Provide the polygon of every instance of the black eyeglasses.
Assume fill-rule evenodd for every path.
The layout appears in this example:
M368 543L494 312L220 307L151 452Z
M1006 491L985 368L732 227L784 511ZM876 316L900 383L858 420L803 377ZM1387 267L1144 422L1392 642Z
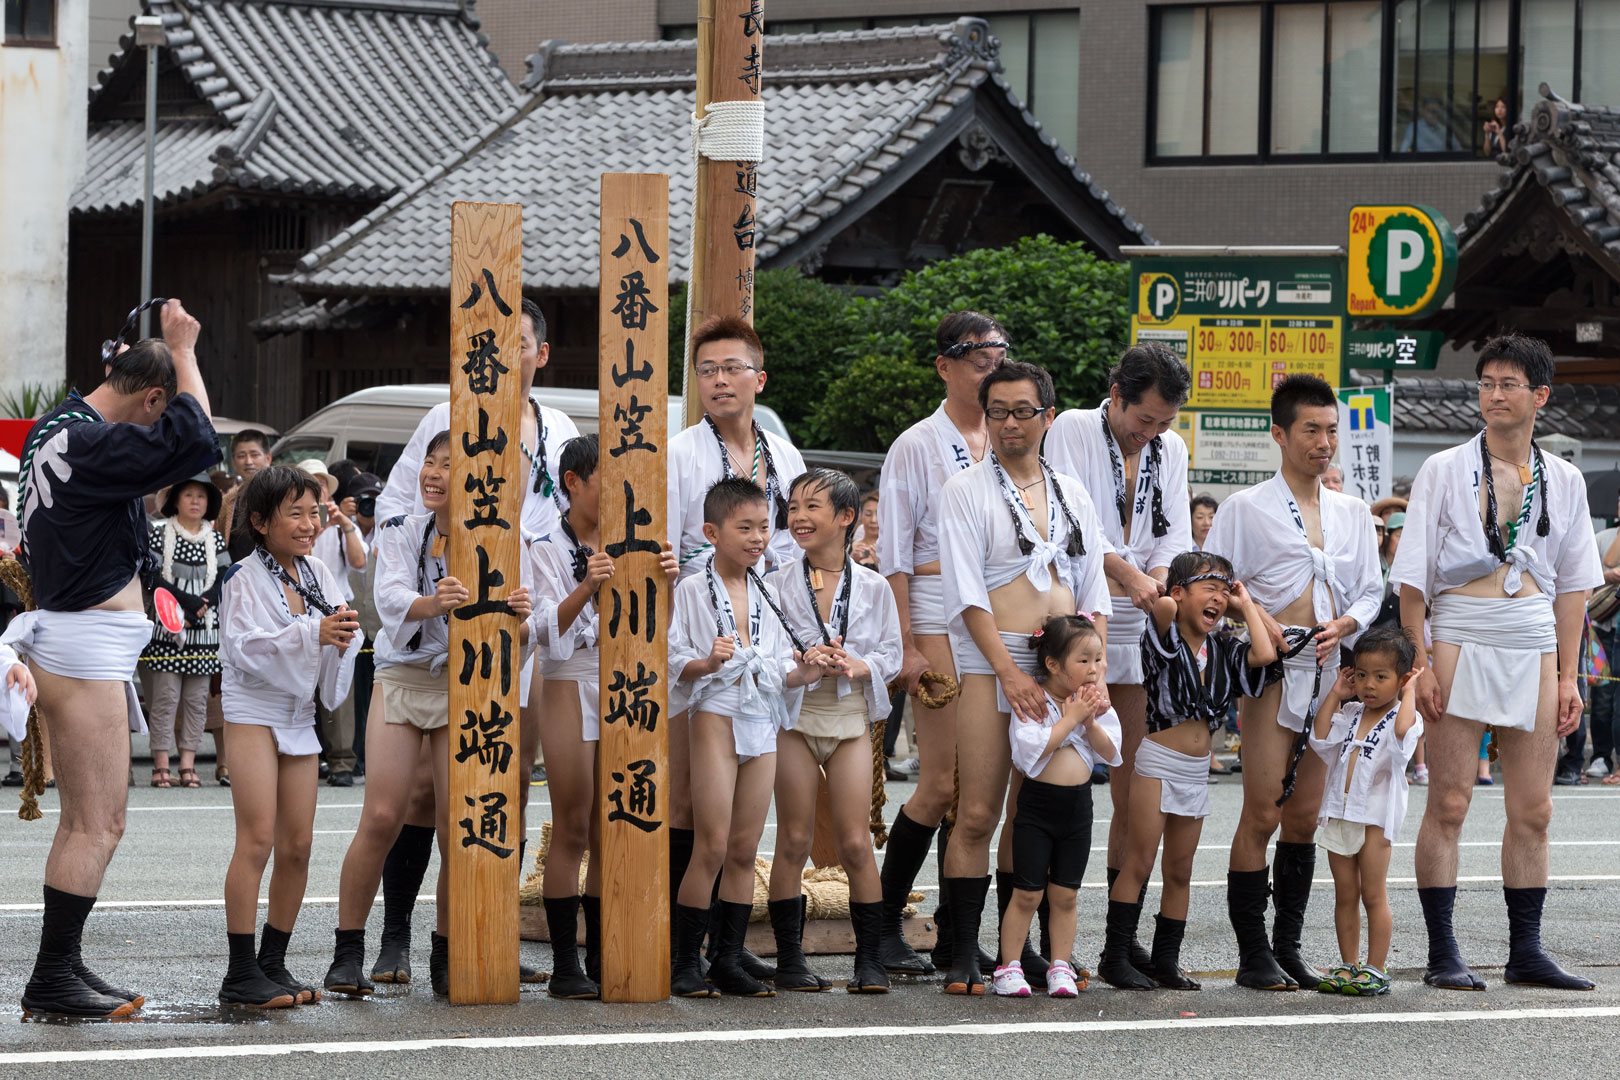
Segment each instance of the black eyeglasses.
M1047 410L1034 406L1021 406L1011 409L1000 407L989 407L984 410L987 418L994 420L1004 420L1011 416L1019 420L1029 420Z
M140 314L145 311L160 307L167 303L167 298L155 297L143 302L130 311L124 326L114 338L103 341L101 349L103 363L112 363L120 348L136 331Z

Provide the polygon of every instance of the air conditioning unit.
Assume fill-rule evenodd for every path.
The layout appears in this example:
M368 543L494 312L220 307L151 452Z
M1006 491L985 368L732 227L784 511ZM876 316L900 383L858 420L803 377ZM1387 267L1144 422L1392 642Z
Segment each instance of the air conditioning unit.
M1563 458L1579 468L1582 464L1582 441L1562 434L1552 434L1536 439L1544 453L1553 454Z

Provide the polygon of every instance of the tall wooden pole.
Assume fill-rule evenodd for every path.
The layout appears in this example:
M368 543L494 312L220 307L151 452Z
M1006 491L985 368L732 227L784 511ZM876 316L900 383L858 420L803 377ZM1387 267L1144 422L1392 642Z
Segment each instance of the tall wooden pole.
M695 178L694 235L692 258L690 320L686 330L687 340L708 315L733 314L752 322L755 266L757 162L699 156ZM763 53L763 0L700 0L698 29L697 116L706 116L714 102L760 101ZM702 413L690 364L684 388L686 425L696 423Z
M614 559L614 574L598 590L600 621L600 739L596 755L602 894L601 994L604 1001L642 1002L666 1000L670 987L669 906L667 617L672 597L660 564L666 521L665 447L668 423L668 177L663 174L608 174L601 179L599 327L600 536L604 551Z
M452 209L451 347L451 525L447 572L465 585L472 597L450 617L449 768L449 925L451 1002L461 1004L516 1002L518 995L518 918L516 882L521 836L518 769L528 767L518 756L519 621L504 600L521 581L520 529L524 487L520 456L521 415L519 313L521 294L521 208L514 204L454 202Z

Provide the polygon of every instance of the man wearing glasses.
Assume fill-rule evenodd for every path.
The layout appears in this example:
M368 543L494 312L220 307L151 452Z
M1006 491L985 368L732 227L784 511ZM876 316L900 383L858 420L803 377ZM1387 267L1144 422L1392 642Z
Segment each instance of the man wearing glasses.
M978 390L987 375L1006 360L1009 345L1006 332L991 315L965 309L947 315L937 326L935 369L945 388L945 397L933 414L908 428L891 444L881 472L877 555L880 572L888 578L898 606L904 655L900 679L915 698L924 672L957 677L947 634L937 517L940 491L948 479L983 459L990 442ZM902 940L901 917L910 891L952 801L955 785L957 707L954 699L937 709L917 710L916 733L920 769L915 792L896 815L885 851L882 872L884 915L880 960L891 974L925 975L950 965L950 935L941 932L932 963L917 954ZM942 894L935 916L936 927L948 926L948 902ZM942 877L947 835L941 834L938 859Z
M959 682L957 737L958 806L941 886L949 907L952 958L944 989L951 994L983 994L977 944L989 883L989 842L1000 818L1010 773L1009 716L1036 723L1046 715L1046 693L1035 680L1035 651L1030 638L1051 616L1080 614L1095 619L1105 643L1110 600L1102 566L1111 550L1080 481L1052 470L1039 451L1056 408L1051 375L1038 366L1009 360L986 375L979 386L979 400L987 423L990 451L980 462L948 479L941 490L938 524L948 635ZM1004 830L996 861L1000 870L1012 871L1011 830Z
M1575 680L1583 617L1590 591L1603 581L1581 473L1561 457L1544 455L1533 439L1537 411L1548 399L1555 363L1544 342L1512 333L1485 343L1476 370L1484 429L1476 438L1427 459L1413 484L1404 537L1391 566L1390 581L1400 589L1402 628L1418 647L1417 704L1427 724L1428 802L1417 840L1415 869L1430 943L1425 982L1439 988L1483 991L1487 985L1464 963L1451 926L1458 871L1458 840L1474 789L1478 748L1486 725L1491 725L1503 773L1506 819L1501 864L1510 935L1504 982L1589 991L1594 983L1560 968L1541 948L1540 929L1549 865L1550 785L1559 738L1577 727L1582 707ZM1423 652L1426 613L1435 645L1428 663Z
M692 357L704 416L701 421L669 436L667 443L667 506L668 540L678 557L681 578L703 570L712 552L702 533L704 500L711 486L730 476L749 479L766 492L772 530L758 569L762 576L777 564L798 557L799 551L787 527L787 498L792 482L806 470L801 455L788 439L763 430L755 420L756 397L766 386L761 339L748 322L736 316L712 316L697 327L692 343ZM690 797L687 713L670 716L669 746L671 781L670 822L670 881L672 905L691 858L694 838ZM761 980L773 977L775 969L758 961L745 947L741 963L750 976Z
M1122 864L1135 753L1145 734L1147 697L1142 687L1141 639L1153 602L1162 594L1172 558L1193 548L1188 487L1188 449L1182 438L1167 433L1190 392L1190 374L1181 359L1162 343L1146 341L1126 349L1110 376L1110 395L1094 409L1069 409L1055 419L1046 441L1052 468L1079 479L1093 503L1112 552L1104 558L1110 598L1106 678L1110 700L1121 721L1123 766L1110 772L1109 787L1113 805L1107 853L1107 880L1111 888ZM1140 943L1132 943L1131 958L1138 970L1150 970L1150 958Z

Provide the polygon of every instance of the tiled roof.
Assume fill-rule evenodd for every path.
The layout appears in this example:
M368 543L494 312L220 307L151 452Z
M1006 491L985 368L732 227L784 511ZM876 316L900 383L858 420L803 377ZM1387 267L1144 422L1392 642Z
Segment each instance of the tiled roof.
M1620 110L1565 101L1543 83L1539 88L1543 99L1534 105L1528 123L1516 126L1506 155L1498 159L1507 166L1496 188L1484 194L1480 207L1468 213L1458 234L1461 249L1481 239L1512 203L1513 196L1534 184L1546 189L1553 205L1562 210L1586 241L1592 254L1620 269L1620 169L1616 168L1616 157L1620 152Z
M219 186L377 201L386 198L469 141L494 131L498 120L510 114L518 95L490 52L467 0L145 0L142 10L162 17L167 41L160 63L176 65L191 99L179 105L160 90L155 189L159 203L181 202ZM127 33L92 94L86 174L72 200L75 213L127 213L142 200L144 133L139 111L144 53Z
M1468 435L1480 431L1483 426L1476 390L1471 381L1428 377L1396 378L1394 394L1395 426L1398 430ZM1620 385L1554 384L1548 403L1537 415L1536 434L1542 436L1556 433L1579 439L1620 439Z
M504 121L301 260L296 271L275 279L307 293L425 294L449 288L449 205L456 200L523 201L525 285L545 291L583 291L596 287L599 174L605 171L656 171L670 174L671 280L684 281L687 272L692 181L688 134L694 103L695 45L689 41L575 45L548 43L530 59L523 100ZM893 182L911 175L973 123L976 111L995 107L1011 118L1024 143L1061 177L1066 196L1086 206L1085 236L1101 251L1116 255L1119 245L1153 241L1022 108L999 73L998 46L981 20L963 19L951 25L772 38L765 55L766 159L760 170L757 217L763 233L757 251L762 267L826 226L848 210L889 191Z

